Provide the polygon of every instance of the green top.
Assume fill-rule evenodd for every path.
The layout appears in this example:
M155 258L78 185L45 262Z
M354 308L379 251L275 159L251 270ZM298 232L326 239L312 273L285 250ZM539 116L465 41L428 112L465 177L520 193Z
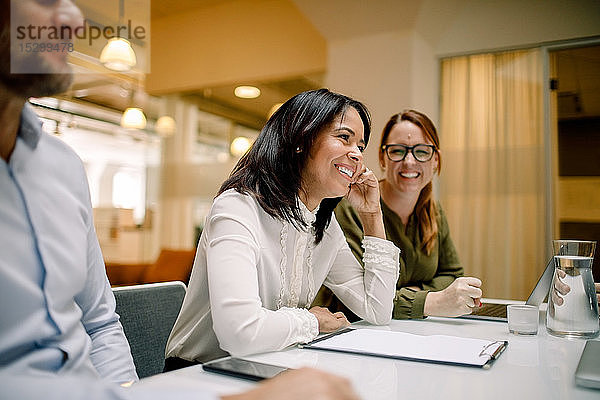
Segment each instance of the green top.
M451 238L447 221L441 206L437 204L438 237L430 255L425 254L421 246L415 214L410 215L406 228L399 217L381 199L381 204L386 235L387 239L391 241L401 249L400 268L400 273L394 301L393 319L414 319L423 318L425 298L429 291L439 291L447 287L458 277L463 276L463 269L460 265L457 253ZM362 263L363 250L361 246L364 234L359 216L344 198L335 210L335 215L346 236L347 241L356 258ZM312 305L327 306L332 312L343 311L351 321L358 320L356 316L341 303L329 289L323 286L319 291ZM418 286L421 290L417 291L407 286Z

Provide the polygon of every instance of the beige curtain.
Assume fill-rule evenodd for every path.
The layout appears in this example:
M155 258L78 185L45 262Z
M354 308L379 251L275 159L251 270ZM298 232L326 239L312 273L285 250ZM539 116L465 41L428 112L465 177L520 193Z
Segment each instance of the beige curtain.
M543 91L542 79L543 75L541 50L534 49L488 54L455 57L442 60L440 135L443 162L439 187L439 197L448 217L453 238L466 274L482 278L484 297L526 299L546 264L545 244L546 214L544 198L545 190Z

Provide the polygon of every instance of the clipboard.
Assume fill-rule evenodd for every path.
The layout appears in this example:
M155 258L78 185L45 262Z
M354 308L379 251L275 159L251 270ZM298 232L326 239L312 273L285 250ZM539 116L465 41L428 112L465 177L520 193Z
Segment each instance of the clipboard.
M400 332L363 328L346 328L339 331L318 338L307 344L298 345L300 348L347 353L360 355L381 357L401 360L489 369L494 361L501 355L508 345L508 341L496 341L441 335L426 336Z

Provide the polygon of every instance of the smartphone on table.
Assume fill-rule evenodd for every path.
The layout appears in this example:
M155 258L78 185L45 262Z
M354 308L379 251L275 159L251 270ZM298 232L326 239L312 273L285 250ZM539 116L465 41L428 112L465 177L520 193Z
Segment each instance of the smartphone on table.
M274 377L289 369L287 368L248 360L232 357L227 357L204 363L202 366L205 371L246 379L254 381L258 381Z

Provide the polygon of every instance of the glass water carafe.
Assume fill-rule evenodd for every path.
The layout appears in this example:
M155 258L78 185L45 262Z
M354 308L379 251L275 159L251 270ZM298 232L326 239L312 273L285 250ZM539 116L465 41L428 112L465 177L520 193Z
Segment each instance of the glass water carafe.
M598 335L600 328L599 324L598 305L592 273L592 266L596 242L590 241L562 240L554 240L553 244L555 269L548 299L546 322L547 331L554 336L568 337L592 338Z

